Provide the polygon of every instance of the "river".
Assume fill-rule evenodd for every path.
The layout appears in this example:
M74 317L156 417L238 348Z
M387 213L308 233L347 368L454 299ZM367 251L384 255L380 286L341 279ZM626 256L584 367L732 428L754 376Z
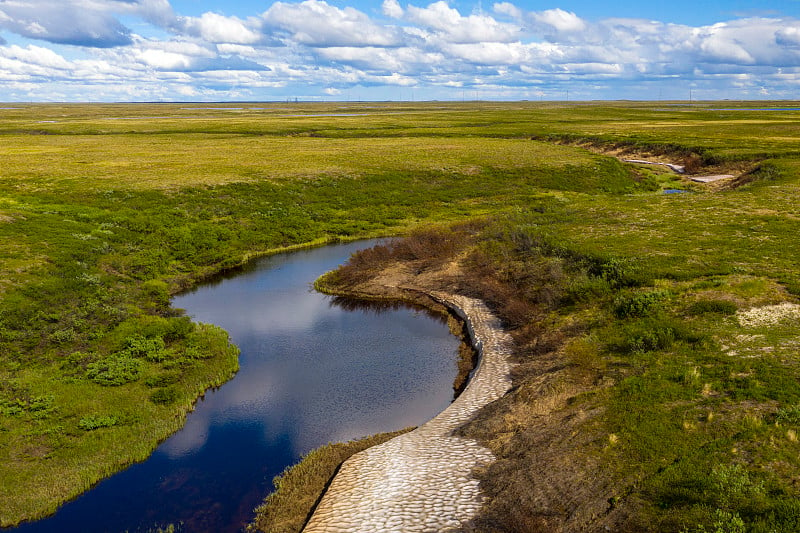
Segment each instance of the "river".
M207 392L187 419L185 426L158 447L151 457L105 480L49 517L3 533L56 532L148 532L173 524L178 532L238 532L253 516L253 510L272 488L271 479L312 449L331 441L341 441L424 423L452 402L458 339L450 334L444 320L407 307L384 308L343 306L311 289L311 283L320 275L344 262L353 251L374 244L368 241L328 246L262 258L238 272L221 277L174 298L173 305L184 310L197 321L216 324L226 329L241 350L239 373L219 389Z

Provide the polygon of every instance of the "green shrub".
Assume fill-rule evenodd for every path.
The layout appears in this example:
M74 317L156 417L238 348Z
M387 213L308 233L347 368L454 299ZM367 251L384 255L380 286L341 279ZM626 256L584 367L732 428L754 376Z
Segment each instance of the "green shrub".
M600 277L608 281L612 288L634 287L643 284L642 273L638 267L629 259L612 258L608 259L593 258L587 257L589 274Z
M46 417L55 410L55 397L51 395L45 395L29 398L19 397L8 399L0 399L0 414L7 416L18 416L27 413L34 419L42 419Z
M7 400L0 400L0 413L4 416L16 416L20 415L25 411L26 403L22 400L18 398Z
M180 391L175 387L171 386L169 387L161 388L156 390L150 395L150 399L153 403L163 405L168 405L176 402L180 396Z
M67 329L57 330L50 335L51 341L56 344L64 344L73 341L76 337L76 331L72 328L65 328Z
M609 295L611 291L611 287L608 280L599 277L583 275L582 276L576 275L566 288L565 302L570 303L583 303L590 302Z
M115 416L109 415L93 415L81 418L78 425L80 429L87 431L92 431L101 428L116 426L119 423L119 419Z
M635 320L620 327L622 338L612 347L624 353L639 353L669 349L675 342L682 341L692 344L702 341L703 337L690 329L683 323L673 319L662 316L650 316Z
M170 296L168 284L163 281L154 279L146 281L141 285L142 292L145 297L153 302L158 309L165 309L169 306Z
M726 511L721 509L716 509L713 516L713 520L710 530L703 525L699 525L695 528L691 530L685 528L681 533L745 533L746 527L744 522L738 513Z
M780 424L782 423L787 424L800 424L800 404L778 409L776 416L776 422Z
M638 292L631 294L619 295L614 302L614 312L618 318L641 317L648 315L651 311L670 296L669 291L659 290L644 292Z
M138 380L141 374L141 362L128 355L117 355L89 364L87 368L86 377L96 383L106 386L118 386Z
M158 387L162 387L173 384L178 382L180 378L179 374L174 372L170 372L149 377L144 381L145 385L152 388Z
M741 465L737 464L726 465L721 463L712 468L710 479L712 490L712 497L723 507L737 507L759 496L763 495L765 490L763 482L755 482L751 480L749 472Z
M698 300L690 305L687 310L687 313L692 316L696 316L709 313L713 313L725 315L732 315L736 313L737 307L735 303L725 300Z
M166 347L163 339L159 337L149 338L142 336L135 336L127 339L125 343L125 351L134 357L146 357L149 353L162 350Z
M770 510L763 515L752 520L749 531L752 533L795 533L800 531L800 500L793 498L783 498L770 506Z

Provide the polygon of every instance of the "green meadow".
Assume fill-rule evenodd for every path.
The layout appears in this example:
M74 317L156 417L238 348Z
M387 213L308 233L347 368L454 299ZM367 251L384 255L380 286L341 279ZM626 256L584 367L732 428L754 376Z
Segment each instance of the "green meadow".
M422 228L481 220L481 227L462 239L479 279L494 280L521 301L503 316L524 344L558 331L554 349L575 369L568 379L602 386L586 386L570 403L603 412L582 430L591 436L581 451L600 464L614 487L607 498L653 530L722 531L796 531L800 521L796 480L800 458L800 374L795 310L800 291L800 120L800 112L745 110L792 105L787 103L429 103L246 104L8 105L0 117L0 526L44 516L100 479L143 457L180 425L204 389L222 384L237 371L237 351L219 327L193 323L170 305L170 295L253 257L295 247L379 235L406 235ZM527 480L507 477L526 460L525 394L516 394L507 408L521 423L494 429L512 437L490 441L501 460L484 481L496 503L485 516L506 516L501 486L519 489ZM627 164L608 154L651 158L683 164L697 172L736 174L736 179L709 185L693 183L660 167ZM685 190L685 194L662 194L667 187ZM508 468L511 455L523 462Z

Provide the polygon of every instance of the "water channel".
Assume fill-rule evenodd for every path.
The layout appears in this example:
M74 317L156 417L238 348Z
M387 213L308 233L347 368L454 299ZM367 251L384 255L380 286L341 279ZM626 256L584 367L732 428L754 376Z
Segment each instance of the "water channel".
M353 251L374 244L366 241L300 251L259 259L241 271L210 282L172 300L198 321L222 325L241 349L239 374L219 389L208 392L188 418L185 427L161 444L149 459L111 477L63 507L54 516L3 533L57 532L148 532L174 524L179 532L236 532L253 517L252 511L270 490L272 478L313 448L332 441L340 441L423 423L445 408L452 401L458 339L449 333L445 321L409 307L386 308L343 306L311 289L310 285L316 277L344 262Z

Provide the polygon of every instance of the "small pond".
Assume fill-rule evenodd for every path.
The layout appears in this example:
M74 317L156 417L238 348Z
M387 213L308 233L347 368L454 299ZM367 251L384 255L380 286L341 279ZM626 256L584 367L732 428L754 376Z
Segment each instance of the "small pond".
M336 304L335 300L312 291L311 283L321 274L344 262L352 252L374 243L360 242L313 249L259 259L242 271L222 277L175 298L172 303L199 321L223 326L241 350L239 374L219 389L208 392L188 418L185 427L161 444L151 457L99 483L95 488L62 507L54 516L7 531L17 533L42 532L146 532L175 523L177 532L236 532L253 517L252 511L271 489L271 479L312 449L331 441L339 441L420 424L432 418L452 401L458 339L449 333L445 320L407 307L375 308Z

